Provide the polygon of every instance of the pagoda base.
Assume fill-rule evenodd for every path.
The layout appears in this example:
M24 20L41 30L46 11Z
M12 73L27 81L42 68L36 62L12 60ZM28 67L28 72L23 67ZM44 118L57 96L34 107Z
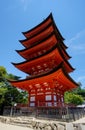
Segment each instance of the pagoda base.
M85 113L84 108L80 108L73 106L64 105L64 107L56 106L58 107L52 107L54 106L50 107L41 107L43 106L37 107L33 107L21 106L17 105L15 108L15 106L13 107L9 106L8 108L8 106L4 108L4 109L3 115L5 116L9 115L12 116L24 116L36 118L45 119L50 119L55 120L53 119L60 121L58 120L63 121L71 121L76 120L85 116ZM11 111L12 108L12 113L9 111ZM9 114L11 113L11 115Z

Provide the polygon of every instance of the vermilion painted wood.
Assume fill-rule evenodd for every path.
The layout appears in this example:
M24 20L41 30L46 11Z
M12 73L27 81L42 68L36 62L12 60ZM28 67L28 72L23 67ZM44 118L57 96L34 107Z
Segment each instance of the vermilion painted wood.
M64 105L64 93L67 91L69 91L77 87L78 85L69 75L68 73L72 72L74 69L71 65L68 60L71 58L66 51L67 48L63 41L64 39L55 24L52 14L50 14L45 20L35 27L28 31L22 33L25 35L26 39L20 41L23 46L25 46L25 49L21 50L17 50L18 54L24 58L26 60L20 63L12 63L15 67L24 72L28 74L30 74L30 76L27 76L26 79L21 80L17 81L9 81L12 85L18 88L28 91L29 95L29 99L28 106L33 107L43 106L48 107L53 106L51 107L62 106Z

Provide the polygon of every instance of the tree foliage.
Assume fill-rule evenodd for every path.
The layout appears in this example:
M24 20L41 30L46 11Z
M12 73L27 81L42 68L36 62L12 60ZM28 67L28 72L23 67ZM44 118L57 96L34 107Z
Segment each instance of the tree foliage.
M28 93L25 91L20 90L12 86L11 85L7 80L8 79L18 80L20 77L16 76L12 74L8 74L6 70L3 66L0 66L0 107L1 109L0 110L3 109L4 106L9 106L10 105L11 106L16 103L27 103L28 99Z
M2 66L0 66L0 77L4 77L3 76L5 77L7 73L6 68L5 68Z
M83 99L81 95L80 97L80 95L69 92L66 92L65 95L65 101L67 104L71 104L78 105L82 104L84 100Z
M82 85L79 81L79 86L75 89L74 89L70 92L66 92L64 96L65 102L68 103L75 104L76 105L80 105L84 102L85 98L85 89L82 89L81 87Z
M7 88L5 88L1 87L0 90L0 104L2 104L5 100L5 98L4 97L7 91Z

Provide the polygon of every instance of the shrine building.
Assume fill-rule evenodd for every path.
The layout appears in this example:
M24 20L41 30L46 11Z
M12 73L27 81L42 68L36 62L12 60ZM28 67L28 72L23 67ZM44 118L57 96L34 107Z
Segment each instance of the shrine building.
M12 63L16 68L23 72L27 74L26 78L16 81L10 81L11 85L16 87L20 89L28 91L29 96L28 107L51 107L64 106L64 93L67 91L71 91L71 90L76 88L78 85L71 77L69 74L74 71L74 69L71 65L69 61L70 57L66 50L68 48L64 43L64 39L57 27L53 18L52 13L50 15L39 24L30 30L26 31L28 32L23 32L24 37L25 35L25 40L20 40L20 42L24 47L24 49L20 50L16 50L19 55L25 59L25 60L19 63Z

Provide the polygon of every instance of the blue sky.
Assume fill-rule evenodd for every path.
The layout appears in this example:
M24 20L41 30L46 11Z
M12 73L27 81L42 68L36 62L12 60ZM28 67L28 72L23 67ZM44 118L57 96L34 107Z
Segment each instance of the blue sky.
M19 42L18 40L21 40L25 38L22 34L21 32L24 32L30 29L35 26L41 22L52 12L54 19L58 28L65 39L64 43L68 46L67 52L72 57L69 62L71 63L71 64L75 69L75 71L70 74L73 79L77 82L81 82L82 83L82 87L85 87L85 0L0 0L0 66L4 66L6 68L8 73L11 73L15 75L20 76L24 78L27 75L20 71L11 64L11 62L17 63L18 62L22 62L24 59L20 57L20 55L14 51L16 50L20 50L24 48Z

